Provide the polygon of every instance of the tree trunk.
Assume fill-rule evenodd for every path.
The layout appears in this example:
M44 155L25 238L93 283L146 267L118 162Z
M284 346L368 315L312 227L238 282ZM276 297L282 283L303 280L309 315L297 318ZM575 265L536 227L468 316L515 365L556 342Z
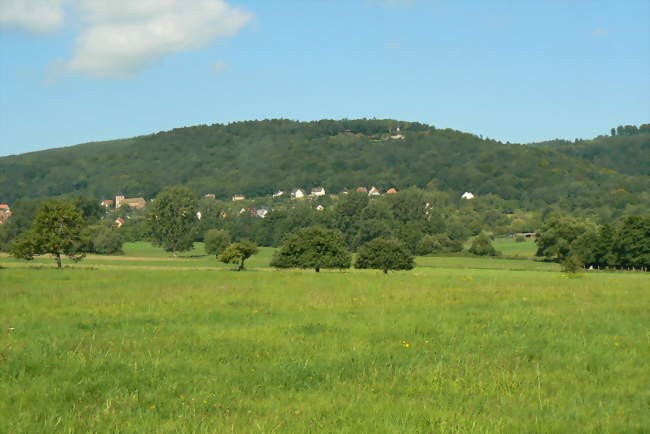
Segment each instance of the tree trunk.
M320 268L318 266L316 269L315 267L315 272L318 272L316 273L320 272Z
M388 269L384 269L383 271L385 275L386 274L388 273Z
M60 253L56 253L55 256L56 256L57 268L60 269L62 268L62 264L61 257Z
M244 269L244 261L242 260L239 266L237 271L240 271Z

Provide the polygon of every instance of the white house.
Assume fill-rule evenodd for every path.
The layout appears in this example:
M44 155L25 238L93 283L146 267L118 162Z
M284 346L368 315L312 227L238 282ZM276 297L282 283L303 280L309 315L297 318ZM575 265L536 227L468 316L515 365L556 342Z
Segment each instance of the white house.
M370 196L379 196L381 193L381 191L377 188L373 186L369 191L368 194Z
M291 194L291 198L294 199L301 199L305 197L305 191L300 188L292 190Z
M473 193L469 192L464 192L461 198L465 199L470 200L476 197L475 196Z
M311 189L311 196L316 197L324 196L326 193L324 188L322 187L316 187Z
M316 208L317 211L323 211L325 209L324 206L319 204Z
M282 196L284 195L284 191L280 190L278 191L272 195L273 198L277 198Z
M244 200L247 198L242 194L234 194L232 198L233 201L239 201Z

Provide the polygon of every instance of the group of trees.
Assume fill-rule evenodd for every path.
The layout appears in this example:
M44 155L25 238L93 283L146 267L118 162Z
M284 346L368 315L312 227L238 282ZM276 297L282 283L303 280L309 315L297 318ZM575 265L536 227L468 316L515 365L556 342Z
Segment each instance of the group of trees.
M613 224L599 225L587 220L568 217L548 220L540 229L536 242L538 247L537 255L545 257L565 263L568 270L580 267L615 268L628 268L647 269L650 265L650 215L633 215L621 218Z
M263 219L246 212L229 216L222 207L205 207L207 203L218 203L212 199L199 201L188 187L177 186L164 189L143 213L128 215L123 228L115 228L113 217L124 210L107 213L90 200L79 198L39 203L29 199L17 207L17 213L0 229L0 240L14 255L28 259L40 254L52 253L60 266L62 255L78 260L88 253L120 254L125 234L133 234L132 224L142 228L141 236L173 254L193 248L194 242L200 239L205 242L206 251L226 263L233 263L243 270L245 261L257 251L257 245L280 246L272 261L275 267L340 268L351 266L351 252L357 252L356 268L408 269L414 255L461 252L468 237L475 235L467 252L477 255L493 256L498 254L480 221L472 220L475 215L490 216L490 211L508 204L497 199L455 202L446 192L410 189L371 200L366 194L355 192L340 196L336 201L326 197L327 207L324 211L315 210L313 201L285 201ZM650 216L636 215L623 216L610 223L598 224L592 219L567 216L551 211L541 214L537 239L538 255L569 264L599 267L647 267L650 262ZM512 214L503 212L504 219L512 219ZM204 211L202 219L196 218L200 210Z

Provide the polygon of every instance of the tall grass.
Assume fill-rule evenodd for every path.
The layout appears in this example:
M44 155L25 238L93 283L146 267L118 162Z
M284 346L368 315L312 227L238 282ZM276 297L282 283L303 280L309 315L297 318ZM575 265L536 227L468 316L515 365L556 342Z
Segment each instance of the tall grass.
M255 270L238 273L223 269L143 269L135 267L55 270L19 268L10 260L0 276L0 432L538 432L647 432L650 427L650 368L650 296L646 274L599 273L575 278L548 272L424 267L385 276L375 271L326 272Z

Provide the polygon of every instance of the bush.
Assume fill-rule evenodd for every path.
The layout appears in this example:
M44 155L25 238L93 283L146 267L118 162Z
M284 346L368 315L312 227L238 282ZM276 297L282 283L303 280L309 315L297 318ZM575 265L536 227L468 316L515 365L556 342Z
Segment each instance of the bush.
M385 274L390 270L411 270L414 266L414 258L405 244L398 240L376 239L364 245L358 250L355 267L361 269L381 269Z
M123 254L123 239L119 229L101 225L92 227L91 233L92 235L92 249L94 253L111 255L118 254Z
M218 256L221 253L231 244L231 238L229 233L225 230L211 229L205 233L204 240L204 247L207 254Z
M483 256L497 256L498 253L492 244L490 237L483 233L482 233L473 240L471 246L468 251L474 255Z
M351 263L351 255L347 248L343 234L337 230L330 230L319 227L309 227L296 232L288 236L280 249L275 253L271 262L271 266L279 268L313 268L317 273L322 269L340 269L349 268Z

